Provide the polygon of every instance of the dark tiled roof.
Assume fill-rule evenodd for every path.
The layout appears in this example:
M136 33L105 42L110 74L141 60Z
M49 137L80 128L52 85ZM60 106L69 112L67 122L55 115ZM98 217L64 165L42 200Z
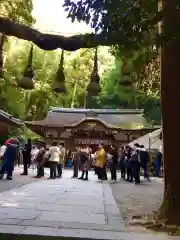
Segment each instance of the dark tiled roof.
M111 128L133 129L142 128L146 125L146 121L143 116L143 112L142 110L124 109L118 109L120 110L112 109L81 109L59 108L51 108L51 109L48 113L47 117L44 120L31 122L26 122L26 123L29 127L30 125L55 127L74 127L83 122L87 120L90 121L98 121L105 125L106 127Z
M0 110L0 122L6 123L13 126L13 125L15 126L19 126L23 125L22 121L16 118L15 118L11 115L6 112L5 112L2 110Z
M119 114L134 113L136 114L141 113L142 115L143 111L142 109L91 109L75 108L66 108L52 107L49 112L49 113L51 112L68 113L82 113L87 114L85 113L93 112L99 114Z

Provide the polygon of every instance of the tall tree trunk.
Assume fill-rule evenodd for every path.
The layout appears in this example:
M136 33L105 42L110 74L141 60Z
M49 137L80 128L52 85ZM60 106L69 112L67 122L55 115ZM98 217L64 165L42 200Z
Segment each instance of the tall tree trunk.
M166 219L168 224L176 224L180 225L180 184L179 186L180 172L179 168L180 164L180 150L179 152L180 144L179 140L180 138L180 126L179 128L180 120L180 41L176 38L180 31L180 11L177 6L178 5L177 0L163 0L164 15L164 19L162 25L162 29L165 34L168 34L168 37L174 36L171 41L163 46L161 50L161 93L162 115L163 132L164 154L165 181L164 198L160 211L160 218Z

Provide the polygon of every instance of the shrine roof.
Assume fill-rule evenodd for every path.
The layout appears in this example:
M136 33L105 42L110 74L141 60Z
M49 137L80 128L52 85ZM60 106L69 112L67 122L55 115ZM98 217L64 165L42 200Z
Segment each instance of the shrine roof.
M143 113L143 109L92 109L76 108L65 108L53 107L49 110L49 114L51 112L68 113L82 113L86 114L92 112L96 113L97 114L128 114L132 113L137 114L141 114Z
M11 126L16 126L21 127L19 126L23 125L22 121L18 119L13 117L13 116L6 112L2 110L0 110L0 124L1 122L7 124Z
M143 110L139 109L81 109L59 108L54 107L50 109L46 118L40 121L25 122L27 126L33 130L33 126L56 128L61 127L65 127L70 128L75 127L85 121L96 121L101 122L104 126L108 128L119 129L139 129L143 128L147 123L143 115Z

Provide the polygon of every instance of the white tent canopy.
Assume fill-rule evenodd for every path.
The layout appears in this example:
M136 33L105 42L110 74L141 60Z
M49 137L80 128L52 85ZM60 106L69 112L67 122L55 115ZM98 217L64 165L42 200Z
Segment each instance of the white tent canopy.
M133 147L135 143L137 143L141 145L143 145L146 147L144 148L153 149L158 149L162 148L163 142L160 138L160 136L162 132L162 128L161 128L157 130L156 130L141 137L135 140L130 143L129 142L129 146Z

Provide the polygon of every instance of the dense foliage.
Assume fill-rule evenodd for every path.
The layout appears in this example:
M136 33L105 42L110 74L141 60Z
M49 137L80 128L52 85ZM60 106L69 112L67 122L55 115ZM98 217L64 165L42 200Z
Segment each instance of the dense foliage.
M4 47L6 60L4 64L5 73L4 75L5 79L1 83L0 89L1 93L0 98L0 108L5 110L17 117L26 120L36 120L44 118L48 110L51 106L70 107L84 107L85 95L85 90L90 80L90 76L93 65L94 50L80 50L74 53L65 52L65 58L64 65L66 80L67 95L53 93L51 86L58 68L61 52L59 51L49 52L45 52L36 48L34 49L33 60L33 68L35 72L35 89L28 91L20 89L16 85L16 78L21 75L23 70L27 63L28 55L30 48L30 44L13 38L10 38ZM94 98L86 99L86 107L95 108L144 108L149 120L155 120L155 122L160 121L159 100L159 92L156 93L157 89L148 81L149 86L144 86L141 84L135 88L133 87L128 88L120 84L123 77L121 70L121 61L117 59L117 60L109 53L107 48L103 47L99 49L99 70L101 78L101 82L102 90L99 96ZM159 78L155 79L158 83ZM132 69L129 69L131 75ZM152 77L156 77L153 73Z
M94 50L80 50L75 53L65 53L64 69L65 69L66 82L67 94L65 95L59 94L59 95L52 92L52 86L51 86L58 68L61 53L60 51L52 52L45 52L36 48L34 49L33 58L33 68L35 72L35 89L28 91L21 89L16 86L16 78L21 75L27 63L28 53L30 49L30 45L22 41L11 38L6 44L4 49L5 51L5 59L4 68L5 72L4 77L4 82L2 78L0 89L1 93L0 100L0 107L17 117L28 120L33 120L42 119L46 114L48 110L51 106L72 107L83 107L85 90L90 80L90 75L92 71L93 63ZM99 69L101 76L108 63L112 63L113 57L109 54L107 49L103 48L99 50Z
M144 1L115 1L109 0L105 1L93 0L81 0L77 1L71 0L65 0L64 3L65 10L68 12L68 16L74 21L76 19L79 21L84 21L92 26L92 27L96 33L101 33L103 37L108 38L108 41L121 45L121 47L126 46L130 46L135 49L143 46L142 44L146 46L155 41L155 35L149 39L150 34L152 34L155 30L154 25L160 20L161 16L160 12L158 12L158 4L156 0Z
M32 0L12 0L14 1L8 0L0 0L0 9L1 9L0 13L0 17L5 17L10 19L14 21L19 23L23 23L27 25L31 25L34 21L34 20L31 13L32 13L33 5Z

